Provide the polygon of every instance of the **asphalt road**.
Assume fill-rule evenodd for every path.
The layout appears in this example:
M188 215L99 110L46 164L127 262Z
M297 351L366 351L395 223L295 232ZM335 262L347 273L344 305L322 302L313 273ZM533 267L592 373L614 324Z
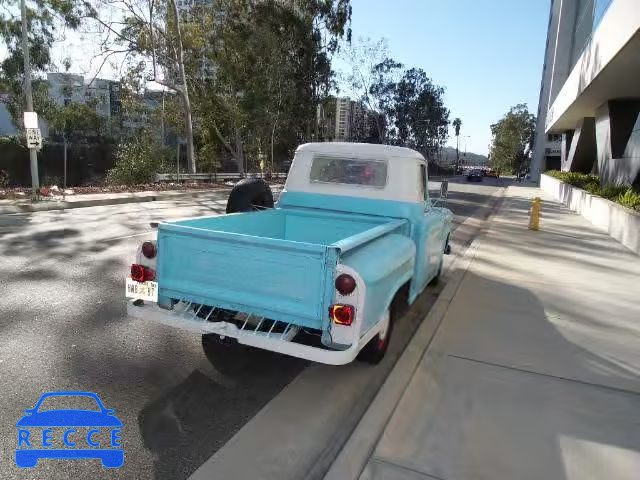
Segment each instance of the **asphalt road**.
M228 366L236 364L241 352L232 352L212 365L203 352L199 336L166 327L148 324L125 316L123 280L139 243L154 236L148 222L224 212L226 199L215 193L177 201L144 203L0 216L0 406L0 478L138 478L179 479L188 477L281 390L309 366L307 362L273 354L261 355L254 368L228 374ZM27 408L32 408L42 393L56 390L78 390L96 392L106 407L113 409L123 424L124 467L106 471L97 460L42 460L35 469L23 470L14 465L14 453L17 443L16 422ZM498 189L494 180L485 179L483 184L450 183L449 203L457 224L486 210L488 197ZM429 288L416 308L411 309L404 333L394 333L394 349L398 355L439 290ZM373 395L384 378L382 371L365 386Z

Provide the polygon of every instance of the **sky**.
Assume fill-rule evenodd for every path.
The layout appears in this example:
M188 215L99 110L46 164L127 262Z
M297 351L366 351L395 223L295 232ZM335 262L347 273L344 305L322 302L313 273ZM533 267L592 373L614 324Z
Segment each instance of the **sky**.
M461 117L460 148L464 149L465 141L469 151L487 155L491 138L490 125L498 121L514 104L527 103L530 111L536 115L537 109L550 5L550 0L351 0L353 8L352 19L353 37L387 38L391 56L409 67L422 68L435 83L445 87L445 104L450 110L450 119ZM455 146L455 139L451 128L449 145Z

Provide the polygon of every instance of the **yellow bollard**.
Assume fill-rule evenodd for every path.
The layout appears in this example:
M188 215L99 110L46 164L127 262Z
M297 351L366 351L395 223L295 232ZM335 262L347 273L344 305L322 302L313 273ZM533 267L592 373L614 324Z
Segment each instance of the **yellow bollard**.
M530 212L529 229L535 231L539 230L539 225L541 205L541 200L538 196L533 199L532 206Z

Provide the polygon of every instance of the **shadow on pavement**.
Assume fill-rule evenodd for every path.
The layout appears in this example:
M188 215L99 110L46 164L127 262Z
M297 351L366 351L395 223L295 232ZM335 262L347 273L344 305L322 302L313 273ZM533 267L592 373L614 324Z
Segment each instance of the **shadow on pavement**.
M561 307L567 299L543 300L531 289L474 273L469 270L447 314L438 343L422 363L390 421L368 469L369 478L394 478L387 466L395 464L439 478L477 476L484 478L597 478L597 471L606 472L612 478L634 478L631 465L637 465L640 434L630 419L640 407L639 366L625 363L626 349L616 350L618 341L631 333L614 324L603 324L585 336L583 320L569 309L564 313ZM560 319L548 315L548 311L561 312Z
M228 372L221 383L197 368L183 381L146 405L140 412L138 420L144 446L153 453L155 465L155 479L184 479L190 475L223 445L272 398L300 373L308 362L264 351L257 351L259 358L252 352L247 352L245 347L239 346L234 349L224 349L225 355L216 355L215 370ZM256 362L246 362L247 356Z

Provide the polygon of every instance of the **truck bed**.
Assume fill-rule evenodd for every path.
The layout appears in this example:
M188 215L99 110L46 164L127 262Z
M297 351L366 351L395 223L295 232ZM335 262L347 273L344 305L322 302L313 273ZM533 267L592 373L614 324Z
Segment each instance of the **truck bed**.
M176 225L205 230L232 233L264 238L268 238L320 245L330 245L389 221L383 217L365 216L324 212L312 212L303 210L287 209L278 208L266 211L198 218L179 221L172 223Z
M160 298L182 300L254 314L310 328L321 329L333 295L335 270L340 253L392 231L403 229L406 222L382 217L279 208L267 211L190 219L160 224L158 234L158 278Z

